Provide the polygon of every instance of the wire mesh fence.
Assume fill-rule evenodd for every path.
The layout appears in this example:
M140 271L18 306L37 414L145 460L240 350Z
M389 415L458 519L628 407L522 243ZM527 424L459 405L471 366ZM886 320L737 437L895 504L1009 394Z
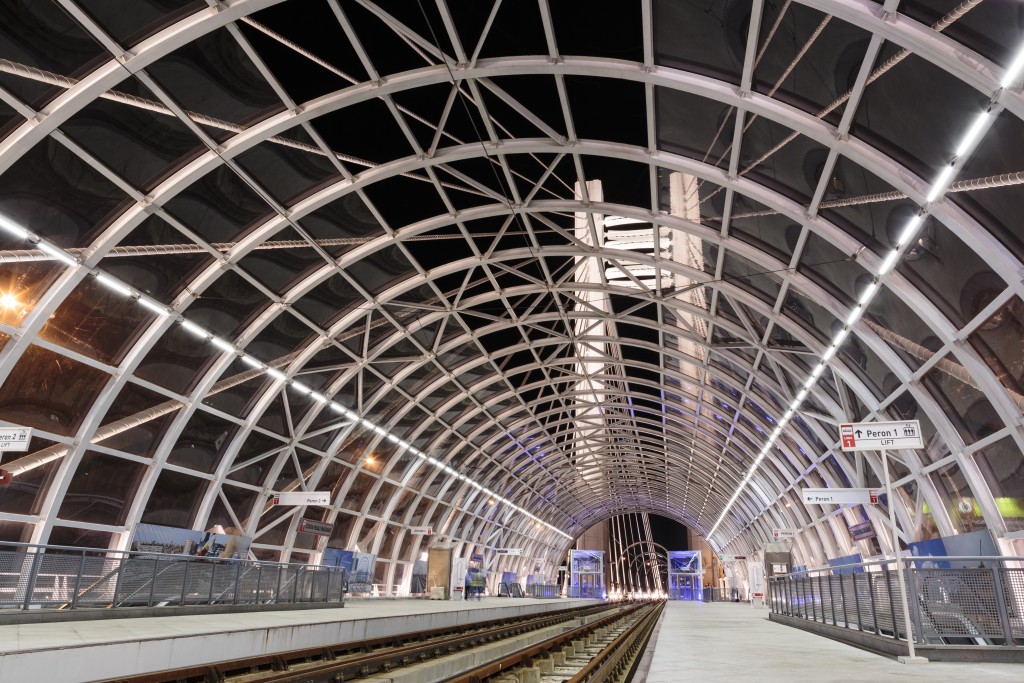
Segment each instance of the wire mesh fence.
M907 567L903 573L914 642L934 645L983 645L1024 646L1024 569L980 561L976 567L939 568ZM769 602L773 613L902 640L907 640L907 626L899 600L897 571L888 565L851 567L841 573L825 570L804 574L772 577L769 583Z
M46 546L0 547L0 607L24 609L42 608L71 609L86 607L111 607L224 604L258 604L316 602L342 602L347 589L346 573L342 568L313 565L288 564L243 560Z

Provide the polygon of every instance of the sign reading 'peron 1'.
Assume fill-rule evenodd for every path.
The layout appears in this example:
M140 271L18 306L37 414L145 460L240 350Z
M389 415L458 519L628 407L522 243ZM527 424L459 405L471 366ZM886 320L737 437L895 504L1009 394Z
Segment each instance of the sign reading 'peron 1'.
M841 447L843 451L906 449L919 449L924 448L919 420L908 420L906 421L840 424Z
M831 489L827 488L803 488L802 493L802 499L805 504L834 504L838 505L877 504L877 494L874 489L842 488Z

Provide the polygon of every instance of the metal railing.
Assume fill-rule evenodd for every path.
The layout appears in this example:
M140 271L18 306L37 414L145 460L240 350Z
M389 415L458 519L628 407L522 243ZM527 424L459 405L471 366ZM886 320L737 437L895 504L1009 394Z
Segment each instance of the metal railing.
M527 584L525 593L527 597L536 598L559 598L561 595L561 590L559 586L555 584Z
M1013 647L1024 646L1024 569L1005 565L1019 564L1023 557L913 557L905 559L904 577L913 642L932 646L955 645L991 645ZM772 613L906 642L907 638L907 620L900 605L898 577L893 560L879 560L857 564L819 568L800 573L773 577L769 580L768 600ZM938 563L961 565L953 568L935 568Z
M131 552L61 546L38 546L0 542L0 608L32 609L37 608L70 609L85 607L107 607L188 605L259 604L342 601L347 588L345 570L334 567L138 552Z

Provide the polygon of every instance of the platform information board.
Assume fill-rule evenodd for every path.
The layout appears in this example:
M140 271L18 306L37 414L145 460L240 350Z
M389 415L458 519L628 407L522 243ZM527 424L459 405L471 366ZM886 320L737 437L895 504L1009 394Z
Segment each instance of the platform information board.
M924 447L919 420L904 420L906 421L882 422L849 423L840 425L841 449L846 451L905 449L920 449Z
M333 531L333 524L326 523L319 520L315 520L303 518L300 521L298 529L299 532L322 536L330 536Z
M796 538L800 532L800 529L773 528L773 537L776 539L783 539Z
M7 452L27 452L31 437L33 431L29 428L14 427L16 428L0 428L0 453Z

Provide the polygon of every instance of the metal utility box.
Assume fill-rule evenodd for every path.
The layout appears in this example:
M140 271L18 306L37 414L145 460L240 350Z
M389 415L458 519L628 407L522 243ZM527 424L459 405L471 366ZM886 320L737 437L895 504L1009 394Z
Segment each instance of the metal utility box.
M791 544L786 542L773 542L766 544L764 550L765 574L768 578L780 575L791 574L793 565Z
M432 599L439 599L446 600L450 598L451 594L452 550L451 546L444 545L429 548L427 566L426 588Z

